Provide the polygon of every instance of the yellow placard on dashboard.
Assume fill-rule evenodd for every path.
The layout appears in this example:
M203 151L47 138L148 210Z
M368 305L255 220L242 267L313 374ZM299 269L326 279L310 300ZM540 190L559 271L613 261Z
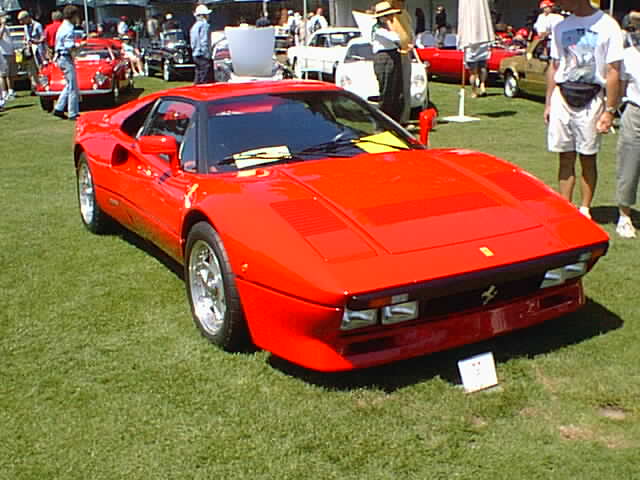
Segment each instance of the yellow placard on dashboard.
M388 131L360 138L355 144L367 153L383 153L396 151L399 149L407 149L407 144L392 133Z

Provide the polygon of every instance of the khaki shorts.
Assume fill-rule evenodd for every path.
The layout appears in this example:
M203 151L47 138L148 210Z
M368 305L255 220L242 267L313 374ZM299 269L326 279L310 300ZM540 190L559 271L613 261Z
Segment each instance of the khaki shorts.
M593 155L598 153L601 141L601 137L596 128L597 122L604 108L603 94L599 93L585 108L575 108L568 105L562 96L557 86L552 94L550 104L550 115L547 138L549 151L559 153L570 152L574 151L586 155Z

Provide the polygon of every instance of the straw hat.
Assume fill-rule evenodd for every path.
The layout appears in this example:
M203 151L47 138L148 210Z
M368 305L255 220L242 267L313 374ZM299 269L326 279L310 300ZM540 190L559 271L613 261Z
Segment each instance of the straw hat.
M640 28L640 11L631 11L629 15L629 24L637 29Z
M394 9L388 1L384 1L376 4L374 10L374 17L378 18L379 17L390 15L398 13L402 13L400 9Z

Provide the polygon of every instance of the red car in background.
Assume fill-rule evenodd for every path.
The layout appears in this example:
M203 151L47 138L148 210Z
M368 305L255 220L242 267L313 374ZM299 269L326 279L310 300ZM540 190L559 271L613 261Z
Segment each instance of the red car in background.
M105 103L111 106L115 105L121 90L133 87L133 77L131 68L128 62L121 53L122 44L119 40L95 38L83 42L79 45L74 59L81 98L96 97L104 99ZM48 112L52 111L55 102L64 87L65 82L63 73L54 62L49 62L42 67L37 75L36 95L39 96L42 109Z
M317 370L332 371L369 367L471 343L549 320L580 308L585 302L581 279L607 251L608 235L550 188L516 166L488 154L462 149L430 150L367 101L330 83L281 79L273 82L220 83L183 87L154 93L112 110L84 113L77 119L73 155L77 176L80 217L89 231L103 234L114 220L151 241L184 266L186 292L196 326L207 340L228 351L246 349L251 343L289 361ZM104 254L96 243L96 255Z
M444 40L444 44L442 48L436 46L435 38L431 33L426 33L421 36L417 42L416 52L421 60L429 63L429 75L449 80L461 81L463 65L463 51L457 49L456 39L456 35L452 34L447 34ZM517 55L520 51L507 49L499 47L492 47L490 56L487 67L490 75L489 80L494 80L499 78L498 74L500 63L502 59ZM465 78L469 79L469 71L466 69Z

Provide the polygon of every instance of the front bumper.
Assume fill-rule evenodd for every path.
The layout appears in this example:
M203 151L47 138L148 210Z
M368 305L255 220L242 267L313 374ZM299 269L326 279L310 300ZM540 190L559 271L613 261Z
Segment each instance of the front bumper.
M182 69L195 68L195 64L194 63L182 64L173 63L171 64L174 69Z
M558 287L539 290L532 294L488 306L430 318L423 318L410 322L359 332L355 331L341 332L339 328L343 309L318 305L280 293L238 278L237 282L252 337L256 345L301 366L321 371L340 371L374 366L428 354L482 341L505 333L535 325L571 312L581 307L585 301L581 280Z
M113 89L109 88L110 89L100 89L80 90L79 93L81 96L98 95L107 94L112 93ZM37 96L50 97L56 97L61 94L62 90L57 91L37 91L35 92Z

